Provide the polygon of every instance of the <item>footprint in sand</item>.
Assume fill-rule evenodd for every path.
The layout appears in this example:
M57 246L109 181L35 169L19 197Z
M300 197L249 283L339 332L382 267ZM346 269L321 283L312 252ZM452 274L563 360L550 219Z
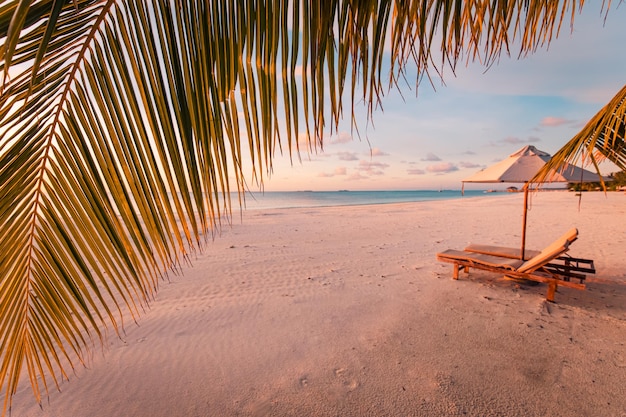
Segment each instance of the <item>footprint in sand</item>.
M338 368L334 370L334 372L336 377L341 378L343 379L342 384L347 390L349 393L357 388L358 388L359 384L356 380L349 378L343 378L344 374L346 374L347 370L346 368Z
M357 387L358 389L359 383L355 380L351 380L353 381L346 381L344 384L344 385L347 389L349 392L354 391Z

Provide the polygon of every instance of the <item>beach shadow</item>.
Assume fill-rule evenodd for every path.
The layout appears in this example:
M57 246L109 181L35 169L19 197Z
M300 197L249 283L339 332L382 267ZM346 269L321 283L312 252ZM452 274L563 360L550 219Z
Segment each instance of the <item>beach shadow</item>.
M626 320L626 280L623 276L603 274L601 278L588 276L585 281L586 288L581 290L564 287L558 287L555 297L555 304L571 307L602 315L606 315L621 320ZM510 289L545 298L548 287L544 284L536 282L510 279L500 275L470 271L470 274L462 274L460 279L492 287L504 289Z
M626 320L626 282L622 276L605 276L601 278L591 277L586 278L586 289L582 291L566 288L559 288L556 299L557 303L574 307L596 313L603 314L622 320Z

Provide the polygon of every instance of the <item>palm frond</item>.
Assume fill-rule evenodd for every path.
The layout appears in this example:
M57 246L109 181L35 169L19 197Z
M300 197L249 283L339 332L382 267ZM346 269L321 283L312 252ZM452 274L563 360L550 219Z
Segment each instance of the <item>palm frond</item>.
M626 86L624 86L610 102L605 106L586 124L584 128L555 153L551 159L533 179L532 182L543 182L550 172L558 171L570 164L582 163L584 165L592 165L598 173L598 182L604 183L598 164L604 160L611 161L622 170L626 170L626 145L625 141L626 125Z
M106 328L120 329L126 317L135 318L152 298L161 276L201 248L230 209L230 193L246 190L248 177L260 184L272 169L272 158L285 147L290 155L300 152L297 136L304 132L312 149L323 145L323 130L336 127L344 112L344 96L351 100L353 124L356 103L362 101L371 114L383 94L383 70L390 68L390 84L395 85L409 63L416 65L418 77L454 68L463 58L492 65L516 38L521 41L520 55L532 52L555 37L564 18L579 9L583 0L535 2L465 1L339 1L235 0L206 2L95 0L9 0L0 4L0 70L3 75L0 100L0 384L6 391L4 411L9 408L24 369L37 399L66 376L75 363L85 361L85 351L106 336ZM609 147L623 156L623 148ZM385 49L390 35L390 52Z

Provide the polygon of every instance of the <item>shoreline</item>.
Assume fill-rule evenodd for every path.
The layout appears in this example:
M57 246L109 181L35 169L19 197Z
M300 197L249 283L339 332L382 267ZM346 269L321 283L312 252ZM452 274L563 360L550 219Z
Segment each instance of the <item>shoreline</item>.
M449 200L478 197L483 198L493 198L498 196L485 194L482 190L471 190L469 196L463 196L460 190L397 190L363 191L359 190L349 191L336 190L338 191L285 191L251 192L246 193L246 200L247 206L242 210L234 206L233 211L250 211L267 210L281 208L299 208L334 207L410 203Z
M554 304L545 301L545 286L514 283L490 272L473 272L453 282L451 265L436 262L435 253L449 248L461 249L470 242L516 246L521 236L522 193L514 193L498 199L475 198L377 205L250 210L242 212L241 220L225 227L181 275L170 275L136 326L129 319L121 339L111 334L104 349L96 348L87 369L79 368L39 410L27 385L22 384L14 400L12 416L138 416L385 415L556 416L621 415L626 406L623 383L626 378L626 233L618 219L626 219L626 197L621 193L583 193L581 207L573 193L531 193L526 247L540 250L571 227L578 227L581 236L572 246L570 254L595 260L597 274L588 278L585 292L560 287Z
M446 190L391 190L369 191L354 190L318 191L287 191L247 192L245 201L251 203L248 207L240 209L237 203L233 203L233 211L238 213L249 211L267 210L283 208L289 209L296 208L334 207L391 204L406 203L418 203L422 202L477 198L498 198L509 195L523 194L523 190L512 192L505 189L497 190L465 190L466 195L462 194L461 190L444 189ZM530 192L531 196L537 193L566 193L577 196L582 192L558 188L541 188ZM380 198L381 194L417 194L424 193L423 196L406 197L398 200ZM339 200L329 202L318 197L323 195L335 197ZM371 195L372 197L360 200L352 198L356 195ZM581 195L599 193L604 194L604 191L583 191ZM615 193L623 193L623 191L607 191L608 194ZM309 199L296 199L303 196L313 197ZM280 195L289 195L289 197L281 199ZM238 201L235 193L232 202Z

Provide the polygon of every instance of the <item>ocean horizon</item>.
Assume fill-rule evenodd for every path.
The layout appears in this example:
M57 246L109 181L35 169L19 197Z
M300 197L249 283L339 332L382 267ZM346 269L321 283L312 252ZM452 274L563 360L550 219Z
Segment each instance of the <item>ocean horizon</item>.
M483 190L466 190L463 196L460 190L412 190L390 191L351 191L347 190L327 191L305 191L287 191L245 192L244 210L288 208L297 208L364 205L401 203L478 197L491 198L509 194L505 192L487 192ZM238 198L234 195L231 201L235 202Z

